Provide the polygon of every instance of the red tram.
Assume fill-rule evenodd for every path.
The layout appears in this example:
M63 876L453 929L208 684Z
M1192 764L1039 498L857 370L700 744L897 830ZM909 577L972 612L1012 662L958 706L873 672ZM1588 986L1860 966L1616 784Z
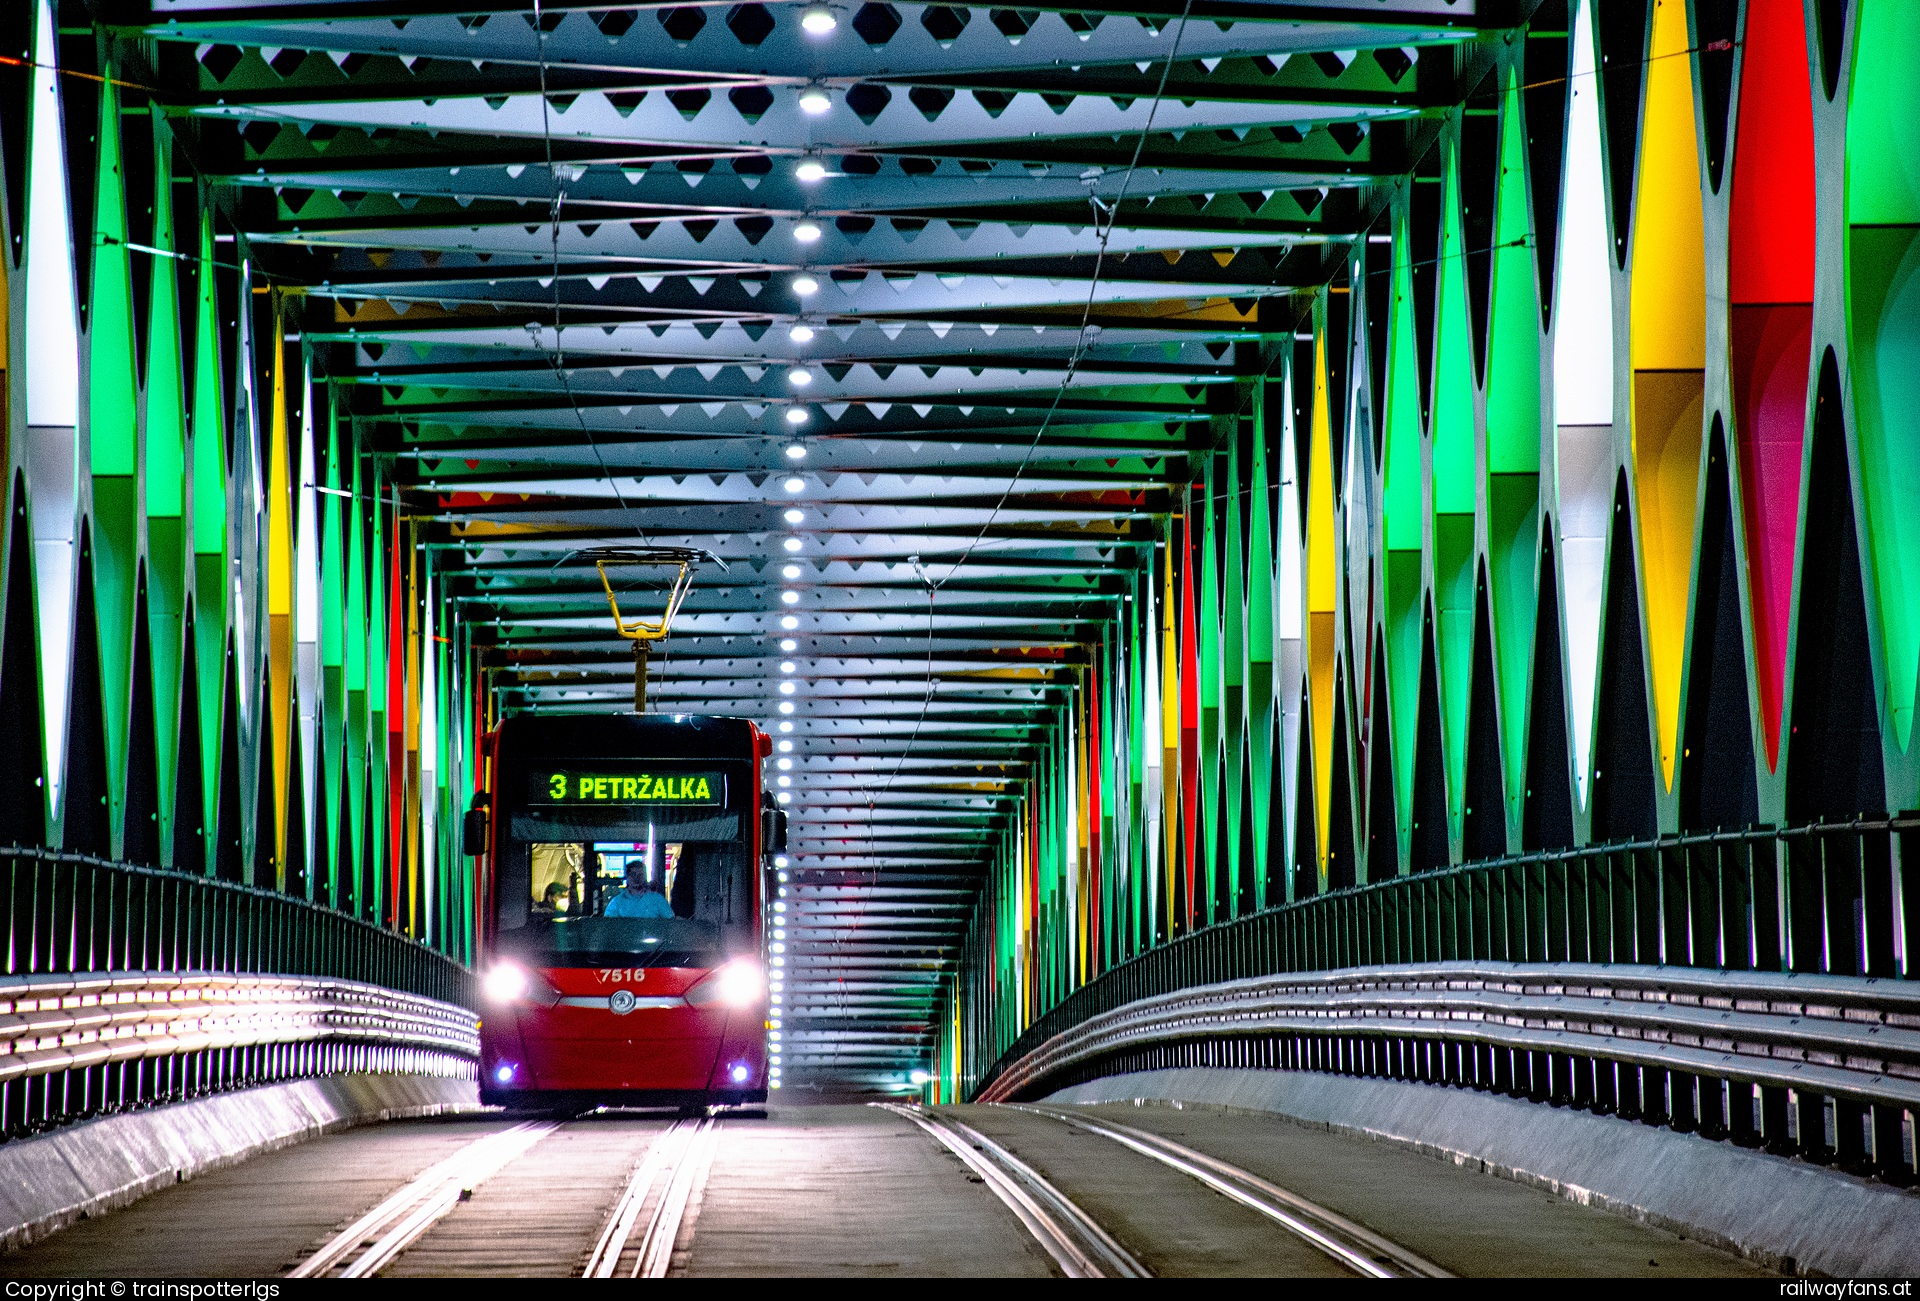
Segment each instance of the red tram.
M512 716L486 738L487 789L468 816L468 852L475 852L483 920L479 963L483 978L481 1097L487 1104L558 1109L602 1105L734 1105L765 1101L768 1085L765 931L769 844L777 820L761 791L760 760L770 752L770 739L749 721L714 717L620 714Z

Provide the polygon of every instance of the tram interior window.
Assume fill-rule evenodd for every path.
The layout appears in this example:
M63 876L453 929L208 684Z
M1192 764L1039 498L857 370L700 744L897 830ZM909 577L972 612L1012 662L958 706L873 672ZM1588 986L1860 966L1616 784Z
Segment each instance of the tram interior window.
M537 844L530 847L530 907L535 916L581 915L585 884L583 877L584 847L578 844Z

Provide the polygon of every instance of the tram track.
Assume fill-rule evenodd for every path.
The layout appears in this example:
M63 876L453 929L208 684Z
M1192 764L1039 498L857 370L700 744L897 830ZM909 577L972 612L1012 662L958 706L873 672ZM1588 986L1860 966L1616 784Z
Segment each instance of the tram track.
M617 1276L623 1260L632 1259L626 1278L665 1278L691 1203L698 1195L710 1169L718 1140L718 1122L713 1118L679 1120L654 1139L627 1182L580 1275L584 1278L609 1278ZM629 1245L644 1213L647 1221L629 1256Z
M1068 1278L1150 1278L1152 1273L1091 1217L1036 1170L999 1143L953 1117L908 1104L873 1103L878 1107L913 1122L959 1158L1011 1211Z
M293 1267L286 1276L293 1278L362 1278L376 1274L444 1218L479 1185L525 1153L560 1126L558 1121L528 1121L492 1132L465 1145L428 1168L366 1212Z
M1377 1278L1450 1278L1454 1275L1423 1256L1323 1206L1230 1163L1154 1133L1105 1118L1092 1118L1063 1109L1025 1104L1001 1104L1007 1109L1047 1118L1099 1136L1182 1173L1272 1221L1358 1276Z

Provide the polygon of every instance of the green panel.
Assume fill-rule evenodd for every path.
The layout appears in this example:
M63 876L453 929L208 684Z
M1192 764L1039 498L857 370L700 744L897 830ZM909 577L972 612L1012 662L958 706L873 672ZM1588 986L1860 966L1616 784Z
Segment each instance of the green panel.
M1503 111L1486 393L1488 539L1502 750L1509 821L1516 823L1524 784L1527 708L1536 605L1535 566L1542 414L1535 257L1527 242L1531 225L1520 98L1516 86L1509 88Z
M1886 719L1892 740L1904 749L1911 738L1920 661L1920 514L1912 508L1920 490L1920 288L1920 79L1912 74L1912 52L1920 46L1920 6L1902 0L1860 0L1847 112L1846 164L1847 278L1849 353L1866 523L1864 538L1882 639Z
M1477 473L1474 425L1474 376L1466 284L1466 251L1462 229L1457 155L1449 153L1443 199L1432 416L1432 492L1434 516L1434 574L1439 671L1450 825L1457 836L1461 812L1474 629L1473 588Z
M144 401L144 493L147 513L148 621L162 844L172 844L178 762L179 696L184 652L183 629L187 574L183 517L186 468L184 457L185 420L176 263L169 258L146 258L149 289L146 382ZM153 239L157 248L177 250L171 185L155 186ZM155 176L170 176L171 156L163 114L156 107L154 114Z
M1920 223L1920 78L1913 74L1913 53L1920 48L1920 7L1909 0L1858 0L1853 65L1847 109L1846 146L1847 174L1847 220L1854 224L1888 225Z
M1410 829L1416 749L1418 702L1422 648L1422 556L1418 550L1391 550L1385 560L1386 651L1391 712L1390 727L1399 844L1404 851Z
M1434 582L1437 611L1436 647L1441 661L1439 681L1448 784L1449 821L1457 835L1464 791L1464 772L1474 630L1474 517L1470 514L1447 513L1435 516Z
M1414 325L1408 237L1404 214L1395 223L1390 272L1393 278L1386 396L1382 511L1386 549L1419 551L1424 544L1420 411L1417 349Z
M1524 786L1529 687L1536 606L1535 557L1538 550L1538 474L1495 474L1488 477L1489 539L1493 614L1505 786L1509 819L1517 823Z
M1437 514L1454 513L1472 515L1476 508L1476 455L1474 431L1474 374L1466 284L1466 251L1462 230L1456 157L1449 153L1444 198L1433 385L1432 440L1433 508Z
M1221 744L1223 735L1222 592L1219 557L1222 506L1232 489L1226 475L1226 458L1217 454L1209 458L1200 545L1201 559L1197 598L1199 732L1198 842L1204 846L1205 879L1196 886L1204 891L1205 905L1194 909L1208 924L1217 919L1215 910L1218 897L1222 822Z
M222 360L220 356L211 211L200 215L198 295L194 335L194 389L191 395L193 546L198 555L225 553L227 500L224 446L227 421L222 408ZM212 595L201 587L198 598L204 606Z

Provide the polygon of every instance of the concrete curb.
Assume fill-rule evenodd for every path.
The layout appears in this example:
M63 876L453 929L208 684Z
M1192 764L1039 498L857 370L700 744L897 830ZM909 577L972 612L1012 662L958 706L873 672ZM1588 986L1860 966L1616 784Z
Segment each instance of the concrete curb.
M431 1076L358 1074L291 1081L81 1123L49 1134L0 1145L0 1248L11 1252L79 1220L124 1206L157 1189L258 1154L351 1126L478 1108L474 1081Z
M1683 1234L1786 1272L1855 1276L1920 1275L1920 1196L1822 1167L1687 1134L1486 1093L1405 1082L1286 1071L1180 1068L1106 1077L1054 1093L1050 1102L1162 1101L1275 1113L1305 1125L1398 1144Z

